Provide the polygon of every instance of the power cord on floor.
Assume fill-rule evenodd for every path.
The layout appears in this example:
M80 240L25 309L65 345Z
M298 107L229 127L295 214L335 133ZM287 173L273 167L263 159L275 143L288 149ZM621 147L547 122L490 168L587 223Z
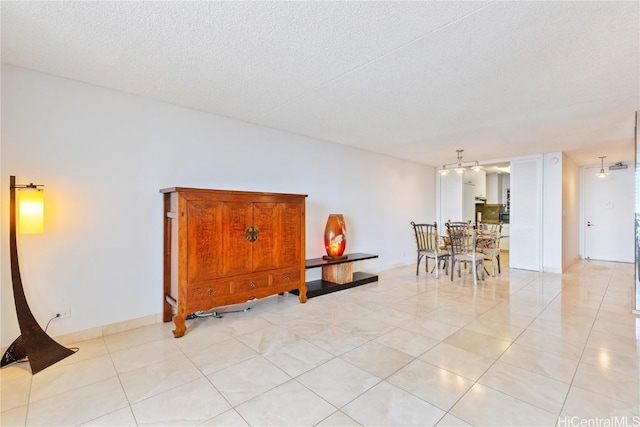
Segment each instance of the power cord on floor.
M186 320L192 320L190 319L209 317L222 318L224 314L233 313L245 312L251 309L253 307L248 307L243 309L220 312L214 310L206 311L197 311L190 314L186 317Z

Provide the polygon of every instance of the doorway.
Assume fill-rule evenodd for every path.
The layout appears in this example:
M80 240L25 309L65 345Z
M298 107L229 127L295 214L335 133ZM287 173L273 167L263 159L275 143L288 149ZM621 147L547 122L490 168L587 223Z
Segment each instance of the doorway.
M483 203L476 204L476 220L487 222L502 222L502 230L500 242L500 251L506 254L501 261L502 266L509 267L510 234L510 196L511 192L510 187L510 162L501 162L499 163L483 165L486 175L486 197Z
M583 169L584 195L584 254L585 259L625 262L634 262L634 233L634 176L635 170L631 166L625 169L607 170L607 165L604 166L609 175L603 178L597 176L601 167L587 167Z

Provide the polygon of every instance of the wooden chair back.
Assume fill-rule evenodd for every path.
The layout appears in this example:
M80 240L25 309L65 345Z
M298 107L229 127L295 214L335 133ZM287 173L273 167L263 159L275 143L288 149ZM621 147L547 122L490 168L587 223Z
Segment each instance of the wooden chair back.
M415 236L417 248L418 251L433 252L437 251L439 247L439 238L437 230L437 223L427 224L429 223L421 224L417 224L412 221L411 224L413 228Z

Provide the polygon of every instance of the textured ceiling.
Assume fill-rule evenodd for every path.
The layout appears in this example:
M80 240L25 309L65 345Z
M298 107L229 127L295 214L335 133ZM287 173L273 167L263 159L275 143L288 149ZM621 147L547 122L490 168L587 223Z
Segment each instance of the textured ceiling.
M640 2L628 2L232 2L1 2L2 62L274 128L433 165L455 162L455 149L464 149L464 160L498 159L543 152L564 151L580 165L596 164L603 154L612 162L634 159L634 113L640 109Z

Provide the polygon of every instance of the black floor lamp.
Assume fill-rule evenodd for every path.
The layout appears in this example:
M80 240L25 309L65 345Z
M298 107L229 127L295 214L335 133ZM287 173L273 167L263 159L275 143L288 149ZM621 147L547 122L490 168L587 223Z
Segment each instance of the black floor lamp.
M42 193L41 185L15 185L15 176L10 176L10 253L12 282L16 311L21 334L8 348L4 354L0 363L2 367L27 358L31 367L32 374L35 374L55 363L73 354L73 350L67 348L54 341L39 325L35 319L28 305L24 291L19 268L17 247L16 216L16 189L22 189ZM40 200L39 207L37 203L26 204L22 209L34 208L42 213L42 204ZM33 193L41 198L41 194Z

